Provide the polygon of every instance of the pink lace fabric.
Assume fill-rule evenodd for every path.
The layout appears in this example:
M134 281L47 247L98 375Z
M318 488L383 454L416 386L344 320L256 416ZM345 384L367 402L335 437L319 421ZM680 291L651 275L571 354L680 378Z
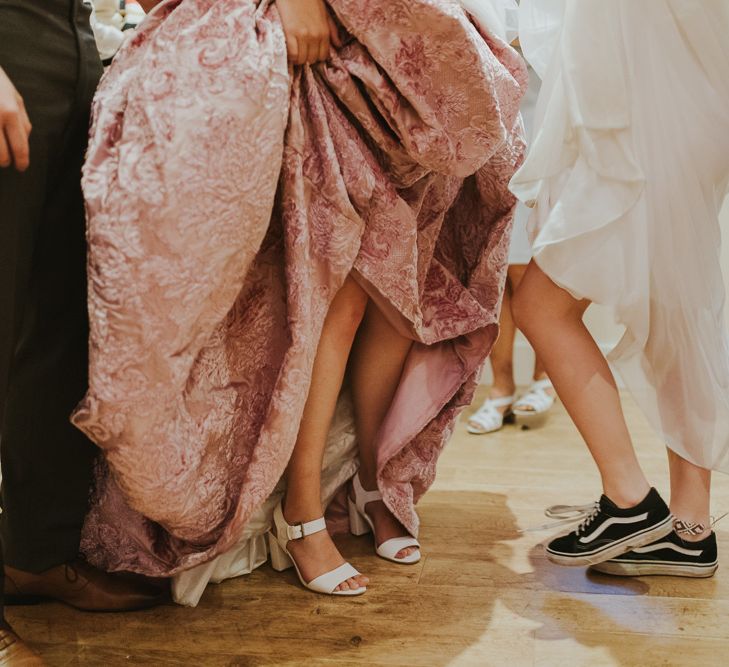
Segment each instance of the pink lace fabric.
M460 409L470 401L479 370L497 334L514 200L507 186L525 150L517 108L527 80L521 59L509 46L475 26L459 6L445 0L330 0L329 7L341 25L344 44L328 63L288 71L282 31L274 8L238 0L167 0L123 48L102 83L96 99L90 149L83 180L88 210L91 347L90 388L72 420L104 450L81 547L93 564L109 569L168 576L203 563L229 548L281 478L295 443L323 321L331 301L346 277L352 273L400 330L416 341L378 443L379 486L390 509L414 535L419 528L414 504L433 481L437 460Z

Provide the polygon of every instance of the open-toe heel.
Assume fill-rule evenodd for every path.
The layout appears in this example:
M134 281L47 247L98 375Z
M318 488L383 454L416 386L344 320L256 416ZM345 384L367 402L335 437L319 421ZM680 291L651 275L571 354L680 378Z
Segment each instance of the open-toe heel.
M358 510L355 502L350 497L348 500L349 511L350 531L354 536L361 536L373 531L372 530L371 526Z
M352 489L355 499L349 498L350 531L357 536L363 535L370 531L375 535L374 524L364 509L367 503L383 500L379 491L366 491L362 486L357 473L352 480ZM392 562L400 564L415 564L421 559L420 546L418 540L411 536L392 538L377 546L376 534L375 537L375 550L377 555ZM416 551L402 558L398 558L397 554L402 550L411 547L416 547Z
M294 562L289 556L285 549L280 546L276 537L271 531L267 535L270 555L271 565L274 570L281 572L289 569L294 566Z
M555 403L555 397L548 392L553 389L553 385L549 379L545 378L534 382L526 393L515 402L513 409L513 414L517 425L524 429L538 428L544 425L548 417L549 412Z
M477 411L468 419L467 426L467 431L472 434L477 435L481 435L495 432L501 429L505 424L514 422L514 417L511 408L516 396L509 396L487 399Z
M354 596L363 594L367 589L363 585L356 589L336 590L339 585L360 574L352 565L346 562L333 570L317 577L309 582L305 581L295 560L287 548L288 541L302 539L307 536L326 530L326 523L324 517L308 522L289 525L284 518L280 502L274 511L274 521L276 533L268 532L268 541L272 567L277 571L283 571L293 566L302 585L308 589L318 593L339 596Z

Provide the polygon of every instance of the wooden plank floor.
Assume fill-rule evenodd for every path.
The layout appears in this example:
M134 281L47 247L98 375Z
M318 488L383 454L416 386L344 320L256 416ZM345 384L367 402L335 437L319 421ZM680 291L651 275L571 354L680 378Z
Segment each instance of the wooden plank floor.
M86 615L55 604L9 610L10 620L53 665L182 665L435 665L523 666L534 665L729 665L729 577L722 570L714 579L691 581L663 578L623 580L550 565L539 544L551 533L518 532L544 522L543 507L558 503L583 503L597 499L598 479L580 439L561 406L544 429L524 432L512 427L492 436L468 436L461 422L442 459L436 484L420 505L424 559L414 567L390 565L372 555L369 538L341 539L343 553L372 578L370 591L360 599L334 599L307 593L298 586L292 572L277 574L266 565L250 576L209 588L197 609L187 609L171 605L146 612L120 615ZM626 398L626 409L644 466L661 491L667 490L665 453L634 405ZM729 479L716 475L714 513L729 510ZM729 518L718 527L720 550L729 559Z

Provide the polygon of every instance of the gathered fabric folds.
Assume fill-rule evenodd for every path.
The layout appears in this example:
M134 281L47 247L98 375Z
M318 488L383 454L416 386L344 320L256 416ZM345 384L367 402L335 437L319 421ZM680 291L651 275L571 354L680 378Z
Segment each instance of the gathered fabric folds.
M729 342L724 315L725 292L720 262L720 231L718 217L729 176L729 4L724 0L522 0L520 34L525 55L543 77L533 144L526 161L512 181L512 191L534 208L529 225L535 261L550 278L573 295L612 307L626 332L610 357L637 401L670 448L696 465L729 472Z
M82 549L98 567L168 576L206 563L266 530L268 506L295 444L323 322L332 300L348 276L354 277L400 332L414 340L398 392L378 438L378 483L388 507L414 535L419 530L414 504L434 480L436 461L459 410L470 401L479 370L496 336L514 201L507 186L525 150L517 108L527 80L524 66L515 51L450 0L331 0L328 5L339 26L343 43L325 64L288 69L283 35L275 6L240 0L169 0L158 7L116 57L96 96L89 154L83 177L88 213L91 356L89 390L72 420L103 449L91 510L83 532ZM334 449L346 465L327 460L328 498L356 470L347 405L338 411ZM265 556L260 549L249 558L255 567Z

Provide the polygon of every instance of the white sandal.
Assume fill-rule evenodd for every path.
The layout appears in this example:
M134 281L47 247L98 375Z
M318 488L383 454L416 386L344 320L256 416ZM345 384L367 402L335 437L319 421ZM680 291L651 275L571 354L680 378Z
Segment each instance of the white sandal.
M468 421L467 430L469 433L478 435L490 433L500 430L505 423L509 422L512 418L512 412L511 407L515 399L515 395L490 399L486 400L478 411L471 416ZM499 408L507 408L503 413Z
M364 490L359 479L359 475L355 474L352 481L352 486L355 498L348 497L350 530L356 537L371 532L375 535L373 522L365 512L366 503L383 500L379 490L371 491ZM413 564L418 562L421 557L419 542L413 536L392 538L385 541L375 549L378 556L389 561L400 564ZM399 551L409 547L417 547L418 549L402 559L396 557Z
M293 566L303 586L317 593L340 596L355 596L363 594L368 588L362 586L356 589L340 590L335 590L340 584L360 574L352 565L346 562L333 570L317 577L309 582L305 581L296 563L287 548L287 541L296 540L326 530L326 523L323 517L310 522L300 523L293 526L289 525L284 518L281 503L279 503L274 511L273 517L276 528L276 535L269 531L268 540L272 566L275 571L283 571Z
M547 378L534 382L526 393L517 400L514 405L513 412L517 425L527 428L533 428L541 426L546 420L548 414L555 402L555 397L546 392L549 389L553 389L552 382ZM521 409L517 406L526 406L531 409Z

